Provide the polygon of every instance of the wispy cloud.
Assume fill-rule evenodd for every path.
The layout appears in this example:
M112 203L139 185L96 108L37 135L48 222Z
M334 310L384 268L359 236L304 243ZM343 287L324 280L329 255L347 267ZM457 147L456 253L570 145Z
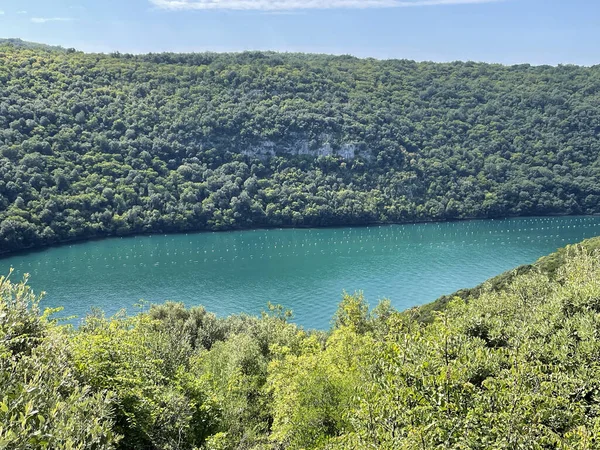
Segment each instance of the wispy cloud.
M172 10L250 10L273 11L322 9L357 9L380 8L417 7L447 5L478 4L498 2L504 0L149 0L151 4L161 9Z
M291 15L306 15L307 13L306 11L296 10L264 10L260 14L267 15L280 15L284 16Z
M24 10L20 10L22 11L17 11L17 14L21 15L25 15L29 13L28 12Z
M36 23L58 22L68 22L73 21L76 19L64 17L52 17L48 18L38 17L33 17L35 18L31 18L31 22Z

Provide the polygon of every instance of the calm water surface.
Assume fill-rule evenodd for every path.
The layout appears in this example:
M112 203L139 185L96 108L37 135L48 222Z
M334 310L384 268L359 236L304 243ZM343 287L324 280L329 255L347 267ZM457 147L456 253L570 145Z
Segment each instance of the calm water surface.
M378 226L362 228L272 230L119 238L60 247L0 260L0 273L6 274L10 267L14 267L13 281L19 280L24 273L30 273L30 285L37 291L47 291L43 306L65 306L64 314L82 317L94 306L113 314L123 307L134 313L133 305L142 299L152 302L181 301L189 305L203 304L208 310L221 315L243 312L259 314L269 301L293 309L296 322L307 327L327 329L343 291L362 290L372 306L381 298L389 298L397 309L403 309L426 303L462 288L472 287L495 275L519 265L529 263L567 244L600 234L600 217L569 217L565 218L536 218L407 225Z

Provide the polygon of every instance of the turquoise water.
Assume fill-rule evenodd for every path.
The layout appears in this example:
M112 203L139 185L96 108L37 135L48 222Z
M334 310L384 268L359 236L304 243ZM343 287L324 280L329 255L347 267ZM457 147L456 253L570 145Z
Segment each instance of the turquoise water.
M123 308L135 313L134 305L141 299L152 302L181 301L189 305L203 304L209 311L222 315L244 312L258 315L269 302L282 305L294 311L295 321L307 327L326 329L344 291L362 290L372 306L381 298L389 298L397 309L403 309L426 303L462 288L472 287L491 277L522 264L530 263L564 245L600 234L600 217L566 217L562 218L533 218L406 225L378 226L362 228L263 230L222 233L203 233L184 235L159 235L109 239L53 248L0 260L0 273L6 274L14 266L13 281L19 280L25 272L30 274L30 285L37 291L47 291L43 305L48 307L65 306L64 315L84 317L91 307L100 307L110 315Z

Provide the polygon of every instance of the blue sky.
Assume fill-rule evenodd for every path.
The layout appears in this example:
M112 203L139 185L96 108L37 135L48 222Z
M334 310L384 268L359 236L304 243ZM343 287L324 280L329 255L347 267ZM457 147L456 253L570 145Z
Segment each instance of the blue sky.
M546 64L572 63L586 65L600 64L600 0L0 0L0 37L14 37L95 52L213 51L269 50L348 54L364 57L389 58L442 61L465 60L496 62L507 64L519 63Z

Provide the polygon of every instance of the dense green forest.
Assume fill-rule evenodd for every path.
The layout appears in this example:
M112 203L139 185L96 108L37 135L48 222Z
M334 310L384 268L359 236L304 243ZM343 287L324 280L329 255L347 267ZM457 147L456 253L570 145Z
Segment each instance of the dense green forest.
M89 54L14 41L0 43L0 253L70 240L120 234L278 226L322 226L543 214L584 214L600 212L599 199L600 68L514 66L467 63L444 64L278 53L105 55Z
M13 48L17 48L37 50L51 51L56 52L75 52L75 49L66 49L60 46L53 46L41 43L31 42L23 40L19 38L0 38L0 46L4 47L8 46Z
M0 448L15 450L46 449L207 449L458 449L600 449L600 238L595 238L504 275L438 306L396 313L385 301L370 311L360 294L344 296L329 332L308 332L288 322L289 312L274 305L259 318L242 315L219 318L199 307L186 309L180 304L152 305L133 317L120 314L108 319L96 310L77 328L58 324L26 284L0 278Z

